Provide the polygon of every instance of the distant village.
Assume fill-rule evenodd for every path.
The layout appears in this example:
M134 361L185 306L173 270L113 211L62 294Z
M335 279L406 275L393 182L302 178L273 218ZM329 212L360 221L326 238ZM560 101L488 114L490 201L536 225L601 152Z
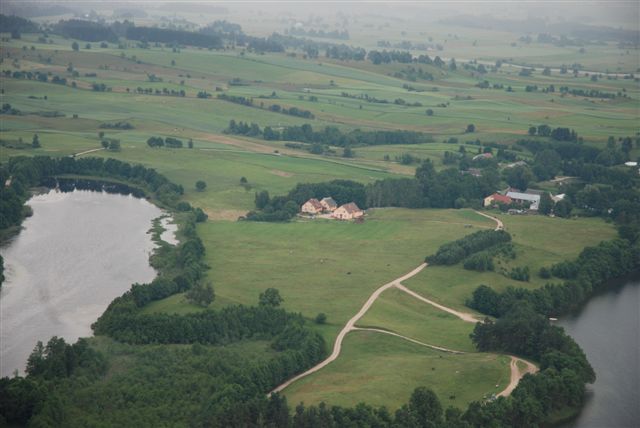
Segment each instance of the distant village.
M331 197L326 197L320 200L313 198L310 199L303 204L300 211L302 215L325 218L329 218L341 220L362 219L365 214L364 210L360 209L355 202L349 202L338 207L336 201Z

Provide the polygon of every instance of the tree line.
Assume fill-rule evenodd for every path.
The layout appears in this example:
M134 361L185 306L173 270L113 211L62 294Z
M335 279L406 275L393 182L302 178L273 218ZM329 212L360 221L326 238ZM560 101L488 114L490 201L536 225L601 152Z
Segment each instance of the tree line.
M278 104L273 104L266 108L266 109L270 111L308 119L314 119L315 115L311 111L298 108L294 106L290 107L284 107ZM262 101L259 106L255 105L253 98L250 98L242 96L238 96L222 93L217 95L218 99L252 107L264 108ZM262 130L252 135L255 136L262 134ZM230 124L229 130L231 130L231 122ZM265 138L266 139L276 139L274 138ZM233 134L237 132L229 132ZM240 131L237 128L236 131Z
M44 180L56 175L71 174L121 178L150 191L160 203L170 207L175 206L184 191L182 186L171 183L168 179L151 168L147 168L141 165L134 165L114 159L90 158L81 158L77 159L72 157L52 158L45 156L25 157L10 157L7 162L0 166L0 181L11 184L0 186L0 229L5 229L9 227L19 225L24 216L23 204L29 196L28 188L42 184Z
M474 254L498 245L510 242L511 238L510 234L503 230L485 230L476 232L454 241L446 243L440 246L435 254L426 257L425 261L430 264L437 265L453 265Z
M500 176L495 167L489 167L482 170L481 177L470 174L463 174L456 168L449 168L436 172L431 160L425 160L416 168L415 179L396 179L392 178L379 180L367 186L367 202L370 207L384 207L389 206L415 208L451 208L480 207L483 198L494 192L500 183Z
M432 137L428 134L412 131L394 130L365 131L357 129L345 133L336 127L330 126L315 132L311 124L304 124L300 126L290 126L277 130L267 126L262 129L258 124L231 120L225 132L230 134L243 135L254 137L261 137L266 140L289 141L294 141L311 144L329 145L343 147L351 147L375 145L416 144L432 142Z
M610 280L628 275L640 269L640 246L624 239L603 242L594 247L588 247L583 250L576 260L556 264L542 272L543 276L565 279L564 283L548 283L544 287L533 290L510 287L499 293L485 285L479 286L467 302L468 306L490 316L500 317L509 311L512 307L524 302L530 304L535 311L546 316L558 316L566 314L582 306L591 296L607 287Z

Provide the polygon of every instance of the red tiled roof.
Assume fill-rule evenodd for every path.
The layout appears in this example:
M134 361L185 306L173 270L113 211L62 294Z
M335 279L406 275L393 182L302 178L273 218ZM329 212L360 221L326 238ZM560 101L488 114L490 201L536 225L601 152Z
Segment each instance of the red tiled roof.
M510 197L506 196L496 193L495 192L492 196L492 199L497 202L506 203L504 204L509 204L513 201L512 200Z

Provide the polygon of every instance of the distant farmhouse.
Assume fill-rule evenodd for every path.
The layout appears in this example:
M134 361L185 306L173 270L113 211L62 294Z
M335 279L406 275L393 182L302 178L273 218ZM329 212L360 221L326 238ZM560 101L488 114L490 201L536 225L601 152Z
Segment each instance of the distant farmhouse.
M334 212L338 207L338 206L336 202L333 198L329 197L324 197L320 202L320 203L324 209L324 211L330 212Z
M364 216L364 211L359 208L355 203L351 202L341 206L334 211L331 217L342 220L356 219Z
M342 220L358 219L364 216L364 211L357 206L354 202L347 203L339 207L336 202L332 197L326 197L321 200L314 198L307 200L301 207L301 213L314 216L316 215L320 215L325 218L332 218Z
M498 203L503 203L501 204L509 205L513 202L511 198L507 196L503 195L499 193L495 193L486 197L484 200L484 207L486 207L494 205Z
M522 205L529 204L529 210L536 211L538 210L541 196L543 191L532 189L528 189L524 191L521 191L517 189L509 188L500 193L495 193L485 198L483 206L487 207L499 204L509 205L513 204ZM562 199L565 195L559 195L551 197L556 201Z
M302 205L301 210L302 213L309 214L313 215L322 213L324 210L324 208L320 201L314 198L310 199Z

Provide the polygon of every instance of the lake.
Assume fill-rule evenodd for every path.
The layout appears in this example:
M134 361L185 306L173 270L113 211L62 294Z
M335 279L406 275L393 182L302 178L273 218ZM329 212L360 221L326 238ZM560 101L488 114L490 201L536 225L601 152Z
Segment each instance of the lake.
M584 409L577 419L563 426L566 427L591 428L614 427L640 427L640 283L637 279L628 282L621 287L595 297L578 313L570 317L566 317L558 322L576 341L582 348L595 371L597 379L595 383L587 386L587 399Z
M135 282L150 282L156 274L147 261L155 246L148 231L152 225L152 220L164 214L159 208L145 200L126 195L80 190L66 192L52 191L32 197L27 203L33 210L33 215L23 221L23 230L0 250L5 260L5 280L0 293L0 376L9 376L17 369L22 374L27 358L39 339L45 343L54 335L64 338L69 344L80 338L93 335L90 326L99 317L114 298L123 294Z

